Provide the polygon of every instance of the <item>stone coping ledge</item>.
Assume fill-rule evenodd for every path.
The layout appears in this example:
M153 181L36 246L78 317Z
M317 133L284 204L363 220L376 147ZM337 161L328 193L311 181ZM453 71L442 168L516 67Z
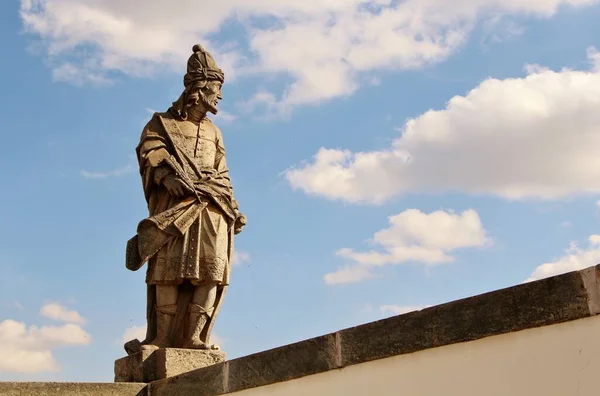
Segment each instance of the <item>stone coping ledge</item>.
M172 396L214 396L290 380L375 360L498 335L590 317L600 313L600 265L586 269L515 286L384 319L221 363L148 384L130 383L30 383L0 382L0 396L19 396L23 395L44 396L64 395L123 396L167 395Z
M184 395L207 396L219 395L290 380L352 365L452 344L590 317L600 313L600 265L590 268L519 285L384 319L232 360L170 378L150 383L147 388L150 395Z
M141 383L102 383L64 382L0 382L0 396L147 396L147 384Z

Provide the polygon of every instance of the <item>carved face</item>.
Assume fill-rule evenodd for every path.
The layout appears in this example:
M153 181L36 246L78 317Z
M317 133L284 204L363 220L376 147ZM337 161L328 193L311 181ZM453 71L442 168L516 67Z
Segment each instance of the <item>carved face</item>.
M222 83L219 81L209 81L206 86L202 91L204 97L205 103L210 111L214 114L218 111L217 106L219 101L222 100Z

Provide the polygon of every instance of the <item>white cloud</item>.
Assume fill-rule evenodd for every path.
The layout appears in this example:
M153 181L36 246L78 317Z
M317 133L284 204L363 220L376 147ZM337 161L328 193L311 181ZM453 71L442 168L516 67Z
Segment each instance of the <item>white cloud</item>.
M45 317L55 320L70 323L82 325L86 323L86 320L78 312L73 310L69 310L63 306L57 303L51 303L43 306L40 311L40 314Z
M536 268L532 274L525 282L528 282L545 278L573 271L581 270L595 265L600 264L600 235L591 235L588 239L588 245L585 249L578 247L576 243L572 242L569 247L565 252L566 254L555 261L542 264Z
M68 82L78 86L82 86L86 84L97 86L105 86L113 84L107 77L97 72L93 72L87 69L76 66L69 62L66 62L52 70L53 79L56 81Z
M250 257L249 253L242 251L234 250L232 261L232 265L240 265L243 263L251 261L251 257Z
M593 47L589 47L587 50L588 59L589 59L593 69L596 72L600 72L600 53L597 49Z
M383 314L388 315L401 315L407 313L424 309L429 307L429 305L406 306L394 305L380 305L380 310Z
M375 276L371 271L370 267L359 265L355 265L351 266L346 266L339 269L334 272L326 274L324 277L325 282L330 285L343 284L355 283Z
M417 262L430 265L454 261L450 253L457 249L484 246L491 243L476 211L472 210L467 210L459 214L443 211L437 211L427 214L415 209L410 209L389 218L390 226L375 233L369 243L381 249L361 252L348 248L339 249L336 254L354 264L343 267L332 273L326 274L324 278L327 284L354 283L373 276L373 268L382 266L402 264L408 262Z
M585 71L563 70L558 72L538 67L530 67L527 77L501 80L489 78L466 95L452 97L444 110L430 110L406 123L399 138L395 140L390 148L377 151L353 153L347 150L321 148L311 161L285 173L293 189L300 189L308 194L355 203L379 204L402 194L459 191L474 194L491 194L513 200L529 198L556 199L577 194L600 193L600 158L595 150L600 143L600 73Z
M237 116L233 114L223 110L219 110L217 115L215 116L215 120L223 122L228 123L235 121L237 118Z
M87 345L92 341L91 336L77 324L66 324L62 326L46 326L38 327L33 325L28 328L24 323L8 319L0 322L0 360L0 371L28 373L41 372L58 372L60 368L52 353L53 349L66 346Z
M258 118L264 121L269 121L282 116L289 116L291 108L280 102L275 93L260 90L247 100L237 105L241 108L241 110L247 113L256 113L258 108L264 110L264 115Z
M117 344L122 345L134 339L138 339L140 342L144 341L146 337L147 325L145 324L140 326L134 326L126 329L121 339L117 341Z
M216 333L212 333L211 335L210 344L218 345L218 346L222 347L225 343L226 342L225 339L220 336Z
M292 78L291 84L282 92L278 93L277 111L286 111L290 106L312 103L353 93L359 86L358 74L381 69L408 69L444 60L464 43L477 20L497 19L503 16L520 15L550 17L562 6L583 6L596 4L597 0L466 0L458 2L443 0L408 0L404 1L380 0L224 0L205 6L196 2L179 2L175 7L169 0L156 0L141 7L137 0L21 0L21 18L27 31L41 38L48 54L63 79L74 78L76 82L105 79L108 71L119 71L135 76L148 76L163 69L181 70L193 44L201 40L213 51L230 77L240 74L257 73L283 74ZM234 41L212 42L206 38L219 32L224 23L234 18L247 30L247 43L238 37ZM507 22L502 25L503 34L517 32L519 28Z
M85 170L81 170L80 173L84 178L91 179L105 179L111 177L116 177L131 173L135 169L133 165L130 164L126 166L112 171L104 172L90 172Z
M504 15L500 14L496 14L485 21L483 25L483 33L482 44L487 45L490 43L496 43L505 41L521 35L525 32L524 26L519 25L513 20L508 18Z

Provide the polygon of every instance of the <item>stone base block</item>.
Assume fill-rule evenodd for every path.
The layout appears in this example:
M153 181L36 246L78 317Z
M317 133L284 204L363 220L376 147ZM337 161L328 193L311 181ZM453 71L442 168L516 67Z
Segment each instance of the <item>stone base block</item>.
M166 348L150 351L141 351L115 361L115 382L136 382L148 383L154 381L171 377L226 361L226 353L222 351Z

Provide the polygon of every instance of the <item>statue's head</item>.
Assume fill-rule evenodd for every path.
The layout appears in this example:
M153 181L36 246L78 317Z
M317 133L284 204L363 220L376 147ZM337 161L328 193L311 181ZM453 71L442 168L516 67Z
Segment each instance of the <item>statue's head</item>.
M224 72L219 68L211 54L204 49L201 45L197 44L193 46L193 53L188 60L187 65L187 72L184 77L184 91L178 100L174 102L170 110L174 112L182 119L187 120L188 110L193 107L199 106L206 112L210 112L214 114L218 113L217 104L222 98L221 88L224 82Z

